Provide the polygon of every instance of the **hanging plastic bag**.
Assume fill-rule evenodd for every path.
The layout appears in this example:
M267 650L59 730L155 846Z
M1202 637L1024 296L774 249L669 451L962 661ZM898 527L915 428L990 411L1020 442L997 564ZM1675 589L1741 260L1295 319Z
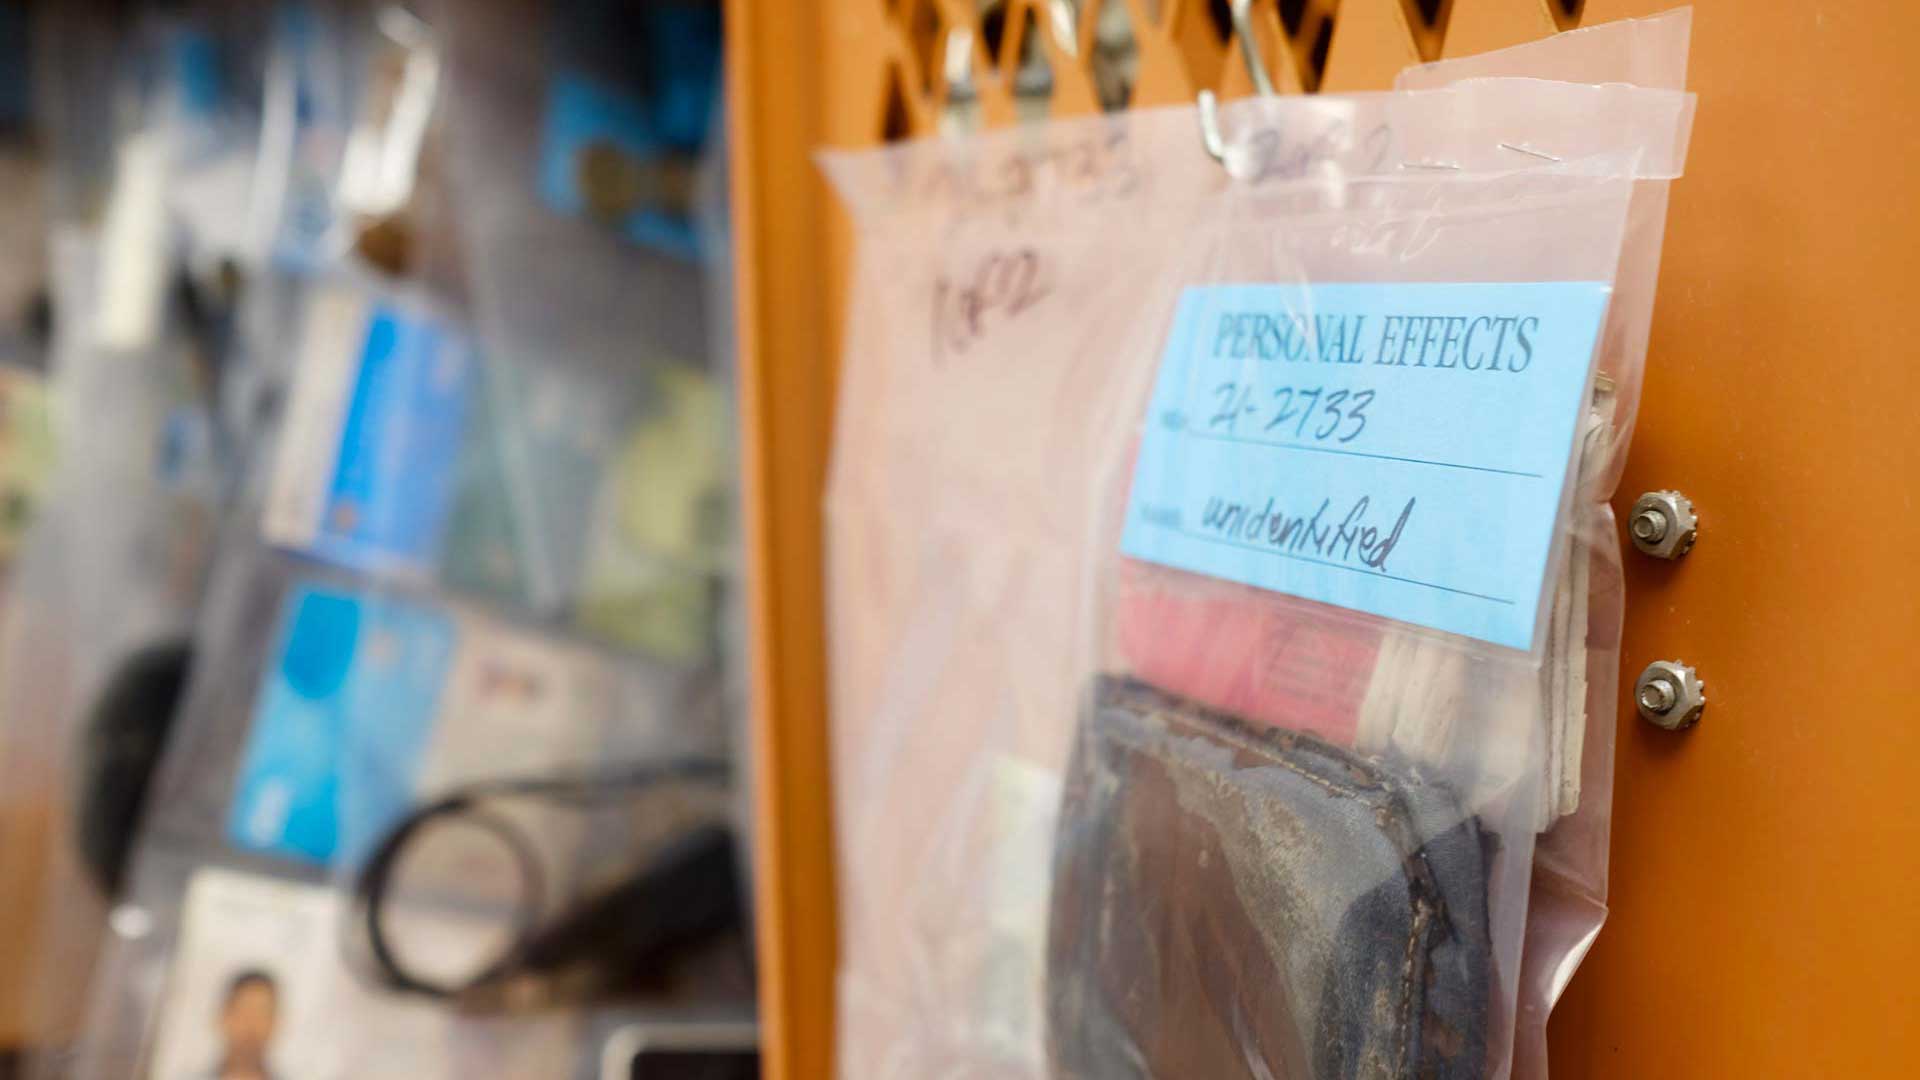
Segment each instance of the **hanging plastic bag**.
M142 658L181 640L192 621L211 552L221 474L208 404L201 392L191 347L176 331L133 351L117 351L102 344L104 329L90 317L112 277L104 264L112 257L88 230L69 224L55 230L53 249L55 330L49 379L50 429L61 451L48 473L45 501L21 544L0 636L0 768L8 794L7 837L0 874L26 895L20 922L30 928L13 966L29 992L17 1016L22 1027L50 1043L71 1035L82 1012L87 964L103 932L102 871L124 853L141 789L117 768L158 733L115 729L106 719L114 693Z
M1564 605L1556 598L1555 621L1575 645L1584 636L1587 662L1555 666L1562 701L1594 721L1568 740L1579 767L1568 777L1579 784L1577 805L1541 836L1535 855L1534 883L1529 905L1514 1056L1516 1076L1547 1076L1546 1021L1550 1010L1600 928L1606 914L1608 849L1612 803L1613 733L1607 719L1618 701L1619 645L1624 599L1612 513L1605 502L1616 489L1633 428L1641 388L1640 367L1616 363L1602 369L1613 390L1607 425L1596 429L1583 457L1581 496L1592 501L1593 531L1605 537L1597 548L1582 544L1570 557ZM1692 9L1682 8L1644 19L1619 20L1488 53L1407 68L1396 80L1396 89L1432 89L1475 78L1529 77L1593 83L1622 83L1676 91L1685 87ZM1635 183L1605 336L1619 356L1642 355L1646 348L1668 202L1669 180L1663 175L1646 175Z
M706 343L699 269L642 252L611 232L555 212L534 198L539 120L523 114L539 95L522 58L499 64L498 26L464 29L478 71L449 120L445 145L466 283L464 303L348 270L315 274L310 294L283 305L272 331L295 338L298 363L285 380L283 422L264 494L262 532L274 543L363 569L403 573L689 667L716 662L719 612L731 567L729 409L726 386L701 363Z
M1585 672L1609 642L1576 641L1571 627L1617 617L1617 549L1593 477L1616 466L1609 384L1637 378L1645 325L1614 327L1605 306L1617 282L1635 177L1671 178L1684 154L1692 100L1678 92L1481 80L1432 93L1259 100L1226 108L1231 176L1195 150L1193 113L1178 109L929 143L828 163L862 226L828 513L844 1075L1339 1075L1349 1067L1507 1075L1517 1017L1539 999L1519 983L1535 834L1610 778L1611 754L1587 755ZM1549 449L1527 514L1484 523L1489 566L1526 619L1449 621L1444 604L1375 605L1333 590L1306 599L1273 591L1289 582L1257 578L1268 551L1227 556L1212 574L1120 552L1137 467L1164 482L1194 460L1147 449L1151 425L1286 425L1295 440L1373 462L1355 442L1391 411L1414 430L1491 425L1470 396L1373 404L1387 388L1283 382L1253 357L1296 348L1334 351L1362 370L1389 344L1459 369L1462 335L1482 314L1473 371L1499 326L1503 348L1551 351L1558 364ZM1161 525L1272 545L1306 536L1377 577L1406 562L1434 502L1415 493L1299 510L1229 499L1161 516ZM1178 404L1152 394L1173 327L1226 337L1228 372ZM1472 312L1468 299L1581 296L1571 334L1548 341L1519 309ZM1289 864L1256 843L1281 823L1324 847ZM1433 996L1416 1002L1375 938L1398 940ZM1285 910L1313 945L1288 949L1278 906L1253 884L1311 899ZM1174 316L1190 286L1249 307ZM1317 776L1330 786L1260 788L1258 776ZM1301 800L1337 789L1352 813ZM1395 1023L1368 1023L1375 1001L1393 1001ZM1298 478L1323 471L1254 470L1241 478Z
M652 1000L722 1005L747 997L751 987L726 824L731 814L724 725L701 704L698 679L499 618L428 591L387 585L257 544L243 523L228 535L194 638L196 661L153 793L124 899L115 910L73 1076L131 1076L140 1060L169 1068L206 1067L243 978L259 983L282 1005L262 1051L278 1066L326 1076L507 1076L561 1074L592 1058L589 1001L505 982L482 995L465 990L528 937L584 910L611 887L685 851L689 837L703 840L678 880L693 883L666 909L631 900L629 934L658 920L671 962L645 971L609 972L595 960L627 943L602 927L574 945L569 967L530 966L566 992L569 978L649 977ZM386 1037L341 1044L331 1036L343 1022L386 1033L409 1049L399 1057Z

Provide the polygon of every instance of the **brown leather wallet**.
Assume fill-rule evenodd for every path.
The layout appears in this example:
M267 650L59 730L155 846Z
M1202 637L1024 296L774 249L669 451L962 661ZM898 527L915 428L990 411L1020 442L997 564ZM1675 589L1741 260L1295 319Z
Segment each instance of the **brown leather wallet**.
M1056 845L1047 978L1049 1052L1054 1074L1065 1077L1290 1078L1296 1080L1480 1077L1484 1070L1491 975L1486 835L1448 788L1308 736L1245 723L1132 681L1102 677L1096 684L1070 764Z

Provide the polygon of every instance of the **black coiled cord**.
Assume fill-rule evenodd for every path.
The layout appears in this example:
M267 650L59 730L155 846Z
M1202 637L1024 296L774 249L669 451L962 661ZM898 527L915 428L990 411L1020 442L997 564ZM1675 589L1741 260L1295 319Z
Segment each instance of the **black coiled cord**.
M620 772L585 776L492 779L465 785L414 810L385 835L360 869L354 892L354 922L362 934L378 982L389 991L482 1003L519 976L543 976L574 962L614 970L652 963L668 950L739 924L741 901L731 831L720 825L703 825L677 837L633 875L546 923L538 921L547 877L539 853L524 831L489 807L502 799L539 800L589 807L632 796L637 792L668 782L726 782L730 774L723 763L689 758ZM395 950L384 920L395 871L408 847L429 825L451 821L479 828L497 837L511 853L522 886L511 943L475 977L457 982L440 982L409 969Z

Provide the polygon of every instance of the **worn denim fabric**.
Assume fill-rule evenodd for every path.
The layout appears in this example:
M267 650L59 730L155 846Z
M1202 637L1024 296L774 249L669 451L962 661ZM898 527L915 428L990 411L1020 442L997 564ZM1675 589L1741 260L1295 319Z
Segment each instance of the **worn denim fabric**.
M1490 973L1485 834L1446 788L1304 735L1249 725L1134 682L1103 678L1097 683L1070 765L1056 846L1047 981L1049 1052L1055 1074L1063 1077L1324 1080L1478 1077L1484 1072Z

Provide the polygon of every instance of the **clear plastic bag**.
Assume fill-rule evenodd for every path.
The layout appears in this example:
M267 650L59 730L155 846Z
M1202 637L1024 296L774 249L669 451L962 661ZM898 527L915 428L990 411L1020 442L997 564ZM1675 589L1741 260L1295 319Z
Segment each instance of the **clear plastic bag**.
M340 266L316 272L305 286L261 296L254 341L282 402L281 432L260 489L264 531L274 542L364 568L394 570L689 668L718 663L719 618L732 579L730 396L723 374L710 364L702 269L648 252L608 227L558 210L539 190L549 162L551 56L525 46L549 35L538 5L500 4L459 13L434 40L448 67L445 117L429 160L437 216L425 214L427 280L406 285ZM381 324L396 329L400 345L388 354L377 348ZM356 537L377 517L389 522L382 535ZM350 472L381 464L357 490Z
M1161 110L832 158L827 166L862 226L828 507L834 762L841 924L840 1070L850 1076L1005 1075L1342 1075L1365 1064L1383 1074L1509 1075L1517 1027L1543 1015L1552 995L1522 978L1536 834L1612 779L1609 713L1619 606L1617 546L1603 502L1630 427L1632 403L1606 391L1638 380L1646 310L1608 314L1575 424L1533 637L1509 649L1120 556L1118 544L1155 374L1182 291L1197 284L1283 283L1310 298L1327 285L1590 281L1651 293L1651 267L1630 224L1636 184L1678 174L1693 102L1674 91L1515 80L1479 80L1423 93L1247 101L1223 109L1229 171L1199 153L1192 110ZM1401 955L1428 961L1433 1001L1403 991L1397 1023L1365 1023L1377 995L1412 985L1368 966L1366 914L1400 905ZM1261 783L1282 773L1344 787L1368 812L1331 819L1300 790ZM1604 819L1567 848L1577 876L1604 875ZM1268 847L1284 835L1344 838L1331 855L1288 863ZM1284 911L1311 944L1289 949L1275 920ZM1404 869L1422 858L1451 868L1422 877Z
M264 993L281 1007L269 1062L297 1075L567 1076L593 1065L606 1030L647 1014L749 1010L753 972L732 889L730 752L717 622L732 565L725 384L700 365L707 343L699 268L662 272L609 235L546 211L533 200L539 118L529 114L542 54L489 20L503 5L428 28L397 5L283 11L269 72L254 204L261 264L243 296L238 347L219 389L239 459L236 492L220 488L189 599L172 629L193 642L191 675L149 797L127 886L106 922L84 1035L72 1057L43 1063L57 1076L183 1075L208 1068L228 1020ZM527 923L545 931L601 901L629 904L612 928L603 920L529 1002L497 986L471 1017L399 972L457 987L519 947ZM650 907L619 888L694 837L707 893ZM713 916L696 943L642 972L617 969L646 931L672 938L687 907ZM469 798L481 812L427 822L374 886L370 866L430 810ZM466 96L445 125L427 120L444 63ZM90 903L88 953L62 956L80 986L104 915ZM641 340L657 341L645 366L632 363Z
M1614 388L1611 419L1603 449L1584 468L1580 530L1572 566L1588 576L1584 598L1572 590L1573 622L1584 606L1588 662L1584 671L1571 666L1565 674L1566 698L1577 703L1583 691L1589 723L1581 752L1581 797L1578 807L1541 836L1536 849L1533 890L1529 903L1514 1056L1516 1076L1547 1076L1547 1015L1601 928L1606 912L1614 746L1608 718L1616 706L1624 586L1617 556L1617 529L1607 501L1616 489L1637 413L1641 366L1617 363L1604 368ZM1396 80L1396 89L1427 89L1484 77L1534 77L1596 83L1623 83L1675 91L1685 89L1692 9L1681 8L1648 18L1611 22L1490 53L1407 68ZM1667 171L1635 181L1619 270L1609 308L1605 340L1622 356L1641 356L1646 349L1668 202L1668 178L1680 170L1677 158Z
M87 965L102 934L96 819L124 790L94 786L118 748L99 731L102 695L134 656L188 632L210 556L220 476L212 451L210 412L197 390L188 351L174 334L131 354L102 347L87 316L103 283L99 237L70 224L54 229L52 256L56 318L49 386L53 434L61 450L50 472L47 495L14 563L0 644L0 761L8 803L0 875L25 896L19 918L31 931L11 962L27 992L16 1016L35 1038L52 1044L73 1035L83 1011Z
M708 362L712 318L700 266L661 255L603 217L560 197L592 171L589 152L564 153L575 69L565 44L585 13L515 2L477 7L453 25L456 94L449 101L449 152L471 276L473 326L486 345L500 493L522 524L521 603L544 615L558 613L603 639L689 662L710 658L719 608L732 576L730 396L721 366ZM548 44L544 54L525 48L534 39Z
M473 1015L387 984L393 970L460 983L498 957L523 917L554 918L703 824L727 822L734 808L723 768L729 734L702 679L501 619L431 592L387 585L260 545L241 523L226 539L194 638L196 661L152 796L127 894L116 908L94 984L85 1040L67 1075L113 1077L186 1064L209 1051L230 982L251 971L267 973L282 1005L272 1044L274 1062L328 1076L503 1076L564 1074L593 1057L591 1008L480 1009ZM475 785L518 779L607 778L687 761L715 762L715 777L669 775L640 787L557 799L500 797L472 819L511 830L508 850L490 833L474 843L457 821L421 841L374 898L362 877L370 855L418 808ZM736 934L711 941L656 976L654 1002L724 1007L751 992L744 941ZM368 952L368 904L377 903L396 967L389 970ZM392 1034L413 1057L373 1037L342 1046L328 1035L343 1023ZM536 877L522 880L514 851L531 853Z
M1536 829L1555 815L1547 649L1502 649L1131 559L1096 548L1086 657L1078 666L1091 683L1055 853L1055 896L1048 980L1055 1066L1071 1074L1112 1075L1127 1060L1155 1076L1219 1043L1241 1001L1218 1002L1176 976L1222 952L1249 965L1229 986L1279 995L1228 1039L1249 1059L1285 1063L1288 1076L1505 1074ZM1294 205L1268 220L1255 208L1187 241L1196 261L1177 275L1180 283L1304 282L1298 309L1316 318L1326 282L1612 281L1630 184L1613 164L1596 177L1548 169L1495 178L1347 183L1339 211L1317 214ZM1312 532L1321 490L1294 471L1315 467L1297 458L1270 466L1288 525ZM1093 539L1119 537L1126 519L1132 448L1120 443ZM1367 525L1422 540L1414 497L1399 516ZM1257 359L1208 369L1269 389ZM1146 309L1134 326L1143 339L1171 319L1165 302ZM1380 421L1406 425L1422 413L1379 402ZM1364 491L1329 485L1336 515ZM1090 924L1109 927L1103 940L1068 944ZM1504 521L1491 521L1480 543L1503 546ZM1156 692L1110 682L1121 675L1152 683ZM1312 489L1305 505L1284 502L1292 487ZM1218 938L1165 940L1207 926ZM1520 605L1534 596L1523 577L1513 583ZM1183 858L1226 864L1203 874ZM1378 572L1422 573L1382 561ZM1190 476L1197 467L1177 459L1168 466ZM1081 1048L1066 1039L1102 1031ZM1335 424L1309 412L1308 428ZM1586 352L1559 359L1585 367ZM1390 1001L1391 1023L1374 1013Z

